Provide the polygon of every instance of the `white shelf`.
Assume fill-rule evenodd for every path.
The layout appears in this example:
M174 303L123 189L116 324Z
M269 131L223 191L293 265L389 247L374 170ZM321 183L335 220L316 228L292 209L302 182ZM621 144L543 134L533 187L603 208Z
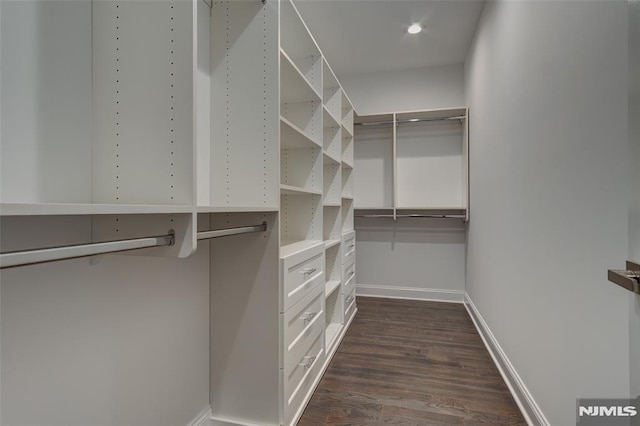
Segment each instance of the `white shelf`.
M281 241L280 253L280 257L283 258L288 257L294 254L301 252L318 245L324 245L324 242L319 240L304 240L300 241Z
M352 128L351 128L344 124L346 123L342 123L342 128L344 132L345 130L347 134L351 137L353 137L353 132Z
M118 214L160 214L183 213L191 213L195 211L195 206L185 205L159 205L115 204L93 204L71 203L2 203L0 206L0 216L24 216L47 215L95 215Z
M328 297L335 291L340 287L342 281L336 280L332 281L327 281L325 284L325 297Z
M277 207L255 207L233 206L217 207L219 206L197 206L197 213L232 213L239 212L237 213L248 212L276 212L280 209Z
M282 87L281 94L281 102L286 103L310 102L312 101L321 102L321 97L312 85L285 52L281 48L280 52L281 58L281 83Z
M368 207L354 206L355 211L360 210L368 210L366 211L372 210L376 211L387 210L393 210L393 207L388 206L384 207Z
M348 200L352 200L354 199L353 195L345 194L343 194L341 198L344 199Z
M324 241L325 247L325 249L328 249L335 246L340 244L342 240L338 239L329 239L331 240L326 240Z
M341 160L337 156L333 156L329 153L327 151L323 151L323 164L341 164Z
M327 203L323 204L323 207L341 207L341 203L335 202L337 203Z
M290 185L281 184L280 187L282 195L322 195L322 191L307 189Z
M345 160L342 160L342 165L348 168L353 169L354 167L352 162L349 162Z
M342 324L338 323L330 323L325 330L325 339L327 348L331 348L334 344L339 335L342 328Z
M286 118L281 116L280 119L281 123L280 127L281 131L281 149L292 149L315 148L322 148L322 144L314 140L301 129Z
M328 128L336 128L342 126L339 120L340 119L335 117L327 107L326 105L323 105L324 117L323 127Z

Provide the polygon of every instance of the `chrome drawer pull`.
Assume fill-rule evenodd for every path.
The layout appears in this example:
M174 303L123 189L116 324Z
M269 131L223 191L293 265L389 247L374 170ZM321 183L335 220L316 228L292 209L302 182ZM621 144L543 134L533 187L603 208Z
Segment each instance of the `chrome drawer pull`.
M299 318L305 322L310 322L317 314L317 312L305 312L303 316L302 316Z
M346 299L347 306L348 305L350 305L355 299L354 297L350 297Z
M298 364L299 366L303 366L305 370L306 369L310 368L314 362L316 358L316 356L306 356L304 357L303 358L304 362Z
M349 245L348 248L350 249L355 248L355 245Z
M317 269L315 268L311 268L309 269L304 269L299 272L303 274L304 275L308 275L313 273L317 271Z
M355 271L350 271L348 274L348 278L351 278L355 273Z

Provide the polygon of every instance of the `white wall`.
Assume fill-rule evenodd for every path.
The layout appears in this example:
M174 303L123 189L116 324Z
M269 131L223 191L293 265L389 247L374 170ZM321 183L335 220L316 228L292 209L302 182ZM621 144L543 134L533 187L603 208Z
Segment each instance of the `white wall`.
M374 295L378 296L460 301L464 289L465 243L464 225L457 221L403 219L396 224L387 219L357 219L355 223L357 244L356 257L357 295ZM358 114L363 115L402 111L459 107L464 105L464 70L462 64L391 72L378 72L340 77L341 81ZM356 166L355 191L356 205L358 202L358 170ZM365 151L357 147L358 142L356 136L356 155Z
M629 20L629 74L630 82L629 105L629 139L630 153L629 157L631 173L630 180L630 195L631 205L629 213L629 259L640 262L640 133L640 0L631 0L629 3L630 7ZM631 375L631 395L640 395L640 296L631 294L630 311L630 333L631 349L630 353Z
M464 105L464 69L462 64L436 67L421 68L399 71L374 72L363 74L340 76L341 83L352 102L357 114L364 115L392 112L460 107Z
M175 259L117 255L102 255L94 265L87 258L2 270L0 276L2 297L0 310L2 343L1 364L2 426L84 426L185 425L209 406L209 254L208 244L201 244L197 253L186 259ZM62 216L57 218L2 218L2 252L39 240L45 247L54 242L71 244L90 240L91 218ZM41 235L48 235L51 241L44 241Z
M575 424L576 397L619 397L629 395L629 343L628 292L607 281L606 269L621 265L628 253L627 86L627 25L626 2L499 2L487 2L465 67L467 99L470 110L471 205L473 212L468 235L467 292L552 426Z
M465 279L465 238L464 225L458 220L426 219L401 219L396 224L390 219L373 219L357 218L355 224L357 245L356 254L357 295L365 295L451 301L461 301Z

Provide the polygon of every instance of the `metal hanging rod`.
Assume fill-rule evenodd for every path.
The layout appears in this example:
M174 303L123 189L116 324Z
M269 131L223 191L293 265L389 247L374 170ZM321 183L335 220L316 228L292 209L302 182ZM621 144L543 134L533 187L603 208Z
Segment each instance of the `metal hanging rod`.
M396 215L388 214L363 214L359 215L355 215L355 217L368 218L423 218L452 219L460 219L465 220L467 216L463 215L439 214L400 214Z
M169 234L160 236L92 243L77 245L60 246L41 249L19 251L0 253L0 269L35 264L50 262L60 260L87 257L102 254L135 250L144 248L164 246L172 246L175 242L175 237L173 231L169 231Z
M458 116L447 117L429 118L420 118L397 120L396 121L390 120L384 121L370 122L354 123L355 125L368 126L372 126L392 124L400 124L422 122L447 121L452 120L461 120L467 117L463 115Z
M197 233L197 239L200 240L215 238L234 235L250 233L259 232L263 232L267 230L267 222L261 223L263 224L244 227L231 228L216 230L200 232Z

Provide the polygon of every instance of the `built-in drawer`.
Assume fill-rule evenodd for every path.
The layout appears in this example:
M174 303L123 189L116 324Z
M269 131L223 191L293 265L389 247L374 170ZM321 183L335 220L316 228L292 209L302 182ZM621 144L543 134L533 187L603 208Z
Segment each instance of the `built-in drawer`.
M355 274L355 262L344 268L344 273L343 277L344 281L344 285L343 290L344 294L349 294L355 290L355 285L356 281Z
M355 260L355 247L356 243L355 236L355 231L351 231L343 235L342 249L343 255L343 259L342 264L347 265L353 263Z
M315 287L301 300L283 314L281 314L283 323L283 336L284 346L282 362L281 366L286 369L291 367L291 363L296 363L302 353L306 353L319 334L323 331L325 324L324 299L323 285L321 284Z
M350 293L346 293L347 295L345 298L345 315L344 319L346 325L350 320L354 313L356 309L356 294L355 289Z
M319 244L281 259L281 278L282 286L281 313L283 313L304 297L307 293L319 283L324 283L324 275L325 259L324 244Z
M291 418L301 406L310 390L321 369L324 362L325 355L323 338L323 334L320 334L313 343L307 352L303 353L294 365L292 369L287 369L281 370L284 396L284 412L285 424L288 424Z

